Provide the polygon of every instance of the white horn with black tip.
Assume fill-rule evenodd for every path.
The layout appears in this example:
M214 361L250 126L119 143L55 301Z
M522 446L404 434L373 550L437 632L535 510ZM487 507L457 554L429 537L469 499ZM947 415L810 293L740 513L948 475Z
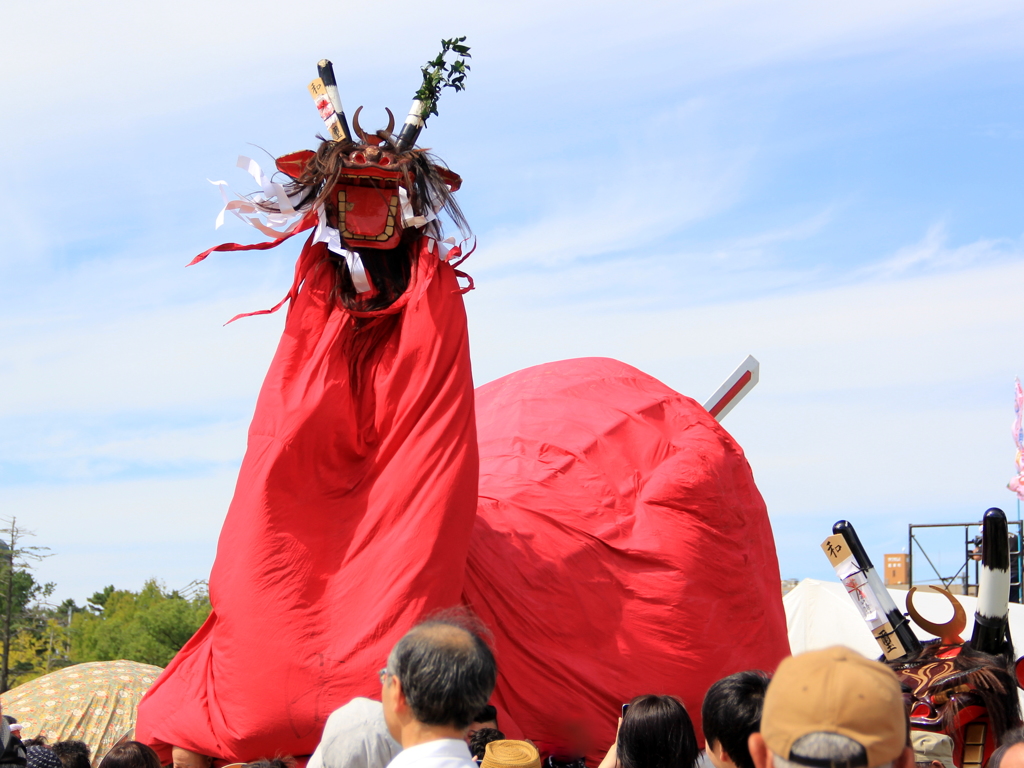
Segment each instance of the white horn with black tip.
M1003 653L1007 646L1009 593L1010 587L1010 560L1008 526L1005 513L997 508L990 508L984 513L982 535L982 556L978 579L978 592L973 632L969 645L972 649L991 654Z
M424 103L418 99L414 99L412 105L398 136L396 145L396 149L401 152L412 148L415 144L421 131L425 124L425 119L423 115L426 110Z

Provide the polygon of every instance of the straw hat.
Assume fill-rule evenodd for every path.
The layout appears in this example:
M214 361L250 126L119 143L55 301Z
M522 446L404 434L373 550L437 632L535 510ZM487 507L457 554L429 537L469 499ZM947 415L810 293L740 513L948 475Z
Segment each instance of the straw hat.
M526 741L508 740L496 740L486 745L484 758L481 763L481 768L540 768L541 763L538 750L534 745Z

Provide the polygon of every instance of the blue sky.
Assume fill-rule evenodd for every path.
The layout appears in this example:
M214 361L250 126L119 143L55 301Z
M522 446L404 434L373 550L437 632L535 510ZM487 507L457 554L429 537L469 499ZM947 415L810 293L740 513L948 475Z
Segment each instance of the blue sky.
M991 504L1017 511L1005 484L1013 473L1012 384L1021 369L1023 74L1024 9L1010 2L865 2L846 9L813 2L617 3L397 4L393 12L355 4L325 5L257 2L156 4L39 2L6 10L0 53L0 127L6 180L0 194L0 504L56 552L39 570L65 596L81 599L109 583L134 589L152 575L177 588L208 574L260 385L284 316L253 318L222 327L231 315L273 305L287 289L298 244L267 253L222 255L185 270L192 255L223 240L253 238L238 221L213 231L220 196L206 179L226 179L236 191L251 191L251 180L233 165L239 153L259 159L312 145L319 123L305 88L321 56L334 60L348 111L364 104L364 127L383 122L385 105L402 115L440 38L465 33L474 53L468 91L444 96L422 139L466 179L459 199L480 241L468 267L479 287L467 297L477 384L529 365L588 354L615 357L644 370L702 401L748 352L760 358L762 382L724 422L746 451L772 517L783 577L831 577L818 545L837 518L851 518L874 556L905 547L906 523L976 519Z

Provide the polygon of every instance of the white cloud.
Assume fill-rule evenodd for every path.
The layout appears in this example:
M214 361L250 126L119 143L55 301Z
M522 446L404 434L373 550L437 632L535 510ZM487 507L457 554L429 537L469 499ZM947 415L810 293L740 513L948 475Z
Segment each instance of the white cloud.
M979 263L990 262L1020 255L1020 245L1003 240L983 239L962 246L952 247L948 245L949 238L945 224L940 222L931 225L920 242L899 249L893 256L863 269L861 274L886 278L898 277L913 270L928 269L956 269Z
M10 485L101 481L114 477L146 475L161 477L170 474L202 474L227 464L238 465L245 445L251 402L236 408L245 414L232 420L210 413L200 414L201 404L158 420L148 411L122 412L86 417L80 412L67 413L43 419L11 419L4 423L3 437L0 441L0 462L18 470L22 476L20 481L12 477L14 469L7 472ZM199 421L190 425L179 425L182 420Z
M312 2L293 2L285 12L279 3L269 1L204 3L188 0L171 5L102 3L86 6L54 0L42 1L7 9L0 65L8 75L0 86L6 115L5 130L20 141L51 142L70 132L92 132L111 125L134 125L139 134L185 110L209 109L241 99L258 101L265 92L280 89L300 91L321 51L335 58L347 82L405 83L420 63L434 53L437 39L459 29L470 36L479 70L501 71L497 84L504 93L537 80L556 86L541 98L585 95L571 92L581 77L593 78L592 97L609 88L642 90L664 87L664 76L644 76L662 70L680 84L775 64L906 50L927 43L944 55L933 63L948 62L969 51L1009 49L1016 44L1024 17L1016 4L1005 2L905 2L896 6L878 1L835 7L799 0L767 5L752 2L640 3L627 14L613 2L568 3L520 2L503 6L453 1L424 20L421 6L408 0L391 4L369 34L343 33L351 8L329 11ZM542 75L523 74L530 66L541 67ZM625 51L635 66L622 66Z
M606 167L585 163L561 173L556 186L547 190L552 207L537 220L523 223L514 229L489 233L477 262L486 271L514 265L520 269L528 266L557 267L574 261L626 250L635 253L698 220L705 219L736 201L746 176L746 171L754 153L753 148L741 148L729 154L704 146L653 166L648 164L632 165L626 157L611 174Z
M113 413L123 409L164 411L191 407L205 413L223 401L233 401L242 392L253 397L271 358L283 318L255 318L223 328L222 323L236 313L273 305L266 295L254 295L240 301L220 300L204 304L142 310L96 321L38 323L34 328L21 327L18 334L4 345L8 363L0 369L0 389L6 394L0 403L0 415L8 416L69 411Z
M815 214L791 225L780 227L753 235L739 238L729 244L727 251L759 251L768 246L804 240L820 233L832 220L834 216L834 206L830 206Z
M618 304L609 313L603 300L567 306L544 300L520 311L523 298L539 290L532 275L510 275L476 293L487 291L485 313L476 309L474 294L470 294L475 359L491 362L499 357L490 350L530 349L529 358L504 359L501 371L488 367L487 378L544 360L584 354L623 355L642 361L731 359L743 351L760 350L763 355L786 355L790 357L774 376L782 376L788 391L900 386L916 382L924 372L932 383L961 381L989 368L991 363L1005 364L1013 343L1017 314L1015 295L1024 271L1019 262L894 281L875 281L705 306L630 310ZM560 282L569 289L588 272L585 266L564 272ZM829 367L801 365L801 359L826 361L843 374L837 377ZM544 284L544 298L558 295L559 284ZM661 285L652 280L650 292L658 295Z

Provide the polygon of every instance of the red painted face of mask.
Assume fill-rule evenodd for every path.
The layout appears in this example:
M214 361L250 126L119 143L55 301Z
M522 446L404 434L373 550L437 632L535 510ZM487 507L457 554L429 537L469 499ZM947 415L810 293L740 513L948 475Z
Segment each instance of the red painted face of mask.
M905 697L912 729L946 733L954 739L954 763L962 768L977 768L985 764L998 744L998 735L992 721L990 707L998 708L998 693L1016 697L1016 691L1007 685L1005 671L980 659L958 659L962 648L951 648L933 654L935 660L896 671L906 689ZM925 654L935 651L933 647L926 649Z
M369 143L358 145L348 154L337 182L325 202L328 224L338 230L345 243L355 248L391 249L396 247L408 222L403 221L401 189L405 191L407 199L416 199L415 185L416 173L408 153L397 154L389 149ZM315 153L306 149L277 159L277 168L294 179L300 176ZM452 192L461 187L461 177L447 169L435 167L436 172ZM417 210L414 215L422 216L433 211ZM428 207L417 200L416 208L422 209Z
M327 204L328 222L339 231L344 241L351 245L371 248L388 249L395 247L401 237L402 229L399 189L403 179L402 172L369 166L364 168L351 168L342 173Z

